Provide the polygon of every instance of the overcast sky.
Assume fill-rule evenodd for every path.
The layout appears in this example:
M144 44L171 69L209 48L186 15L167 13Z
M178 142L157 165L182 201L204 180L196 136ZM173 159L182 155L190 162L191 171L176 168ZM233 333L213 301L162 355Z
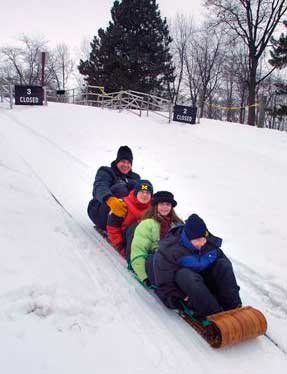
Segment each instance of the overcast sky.
M30 35L42 35L48 40L51 47L61 42L65 42L73 48L80 48L81 41L85 38L91 39L100 27L105 28L110 18L110 10L113 4L114 0L82 0L78 1L64 0L30 0L26 1L22 0L1 1L0 12L0 45L13 43L14 40L19 34L24 33ZM158 0L159 7L162 15L169 18L173 16L178 12L188 15L198 16L201 9L201 0Z

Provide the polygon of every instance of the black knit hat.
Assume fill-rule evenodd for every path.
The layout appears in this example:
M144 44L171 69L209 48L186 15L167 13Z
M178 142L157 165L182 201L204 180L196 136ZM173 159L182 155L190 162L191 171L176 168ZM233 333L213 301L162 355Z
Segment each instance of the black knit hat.
M207 227L204 221L196 214L192 214L187 220L185 223L184 228L185 233L189 240L200 238L208 236L208 232Z
M162 202L166 202L171 203L172 207L174 207L178 204L177 203L174 199L174 195L171 192L167 191L157 191L153 196L152 201L152 205L154 206L159 203Z
M124 145L126 146L120 146L117 153L116 163L122 160L127 160L131 162L132 164L133 160L133 155L131 150L128 146Z
M137 179L134 190L135 196L137 196L138 192L141 191L149 191L151 194L152 196L153 192L153 187L150 181L141 179L139 179L138 181Z

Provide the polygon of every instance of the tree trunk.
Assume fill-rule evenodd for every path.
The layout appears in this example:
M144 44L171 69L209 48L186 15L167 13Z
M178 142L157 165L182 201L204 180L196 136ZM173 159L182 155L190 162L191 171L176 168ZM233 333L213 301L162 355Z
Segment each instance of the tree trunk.
M204 108L204 104L205 104L203 100L201 100L200 103L200 115L199 115L201 119L203 116Z
M240 108L239 121L241 124L244 124L245 118L245 109L244 105L245 101L245 97L244 92L241 96L240 104Z
M200 95L200 118L202 118L204 114L204 107L205 107L206 93L205 95L206 92L204 87L203 90L202 95Z
M250 70L249 86L248 99L248 107L249 105L248 112L248 125L255 126L256 122L256 109L254 105L255 104L256 94L256 80L257 62L253 60Z

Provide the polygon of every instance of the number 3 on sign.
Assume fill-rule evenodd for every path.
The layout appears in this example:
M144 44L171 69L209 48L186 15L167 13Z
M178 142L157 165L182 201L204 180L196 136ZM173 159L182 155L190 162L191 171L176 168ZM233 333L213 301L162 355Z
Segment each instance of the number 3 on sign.
M31 88L27 89L27 95L31 95L31 89L29 89Z

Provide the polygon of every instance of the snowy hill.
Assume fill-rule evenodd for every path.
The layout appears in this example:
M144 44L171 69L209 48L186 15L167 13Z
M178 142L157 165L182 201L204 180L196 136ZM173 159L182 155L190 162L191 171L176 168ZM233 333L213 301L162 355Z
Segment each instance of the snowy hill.
M4 106L0 107L0 309L0 368L6 373L105 373L257 373L283 372L287 367L287 234L286 229L287 149L287 134L273 131L207 120L196 126L190 126L177 123L167 124L163 118L139 118L130 113L121 113L87 107L50 103L48 107L19 107L11 111ZM134 152L134 170L152 181L156 190L168 189L174 192L178 204L177 211L183 219L194 211L204 217L210 230L224 238L223 250L233 259L244 303L262 309L268 320L268 336L227 349L213 350L188 326L139 285L126 270L125 262L95 233L86 211L96 170L100 165L107 165L114 159L118 146L128 144Z

